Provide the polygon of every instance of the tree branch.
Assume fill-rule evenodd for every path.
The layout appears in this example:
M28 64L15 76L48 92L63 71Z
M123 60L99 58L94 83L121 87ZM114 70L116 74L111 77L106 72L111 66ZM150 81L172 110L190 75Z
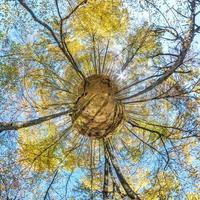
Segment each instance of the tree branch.
M103 191L103 200L107 200L108 198L108 179L109 181L108 177L109 173L108 159L106 154L106 150L104 146L104 161L105 159L104 164L104 176Z
M119 100L125 100L139 96L148 92L155 88L155 87L159 85L169 78L182 64L185 58L190 47L192 42L195 35L195 11L196 5L195 0L193 0L191 3L191 15L189 19L191 22L190 26L189 27L188 33L183 40L181 49L177 59L173 65L165 72L163 76L158 79L153 83L149 86L148 86L143 90L135 94L131 95L127 97L122 98Z
M44 199L45 200L47 199L47 196L50 189L53 184L58 173L58 169L57 169L54 174L53 178L47 189L45 194Z
M7 130L17 130L19 129L28 127L36 125L52 119L55 118L65 115L69 114L72 111L68 110L63 112L62 112L46 116L38 118L33 120L22 122L0 122L0 132Z
M79 7L87 3L87 0L84 0L78 4L68 15L63 18L63 21L69 19L72 14L74 14Z
M137 193L134 192L124 177L121 171L113 154L112 155L112 151L109 143L107 142L105 142L105 144L106 150L108 154L112 164L114 168L118 178L122 186L126 192L129 197L134 200L141 200Z
M66 57L71 64L73 69L85 80L85 76L84 75L79 69L77 65L69 51L67 47L66 49L66 43L63 47L63 45L64 44L61 38L61 41L59 41L59 40L50 26L46 23L41 20L37 17L36 16L34 13L28 6L24 1L25 0L18 0L21 5L27 10L34 20L35 21L41 25L49 31L57 44L58 45L60 49ZM61 22L62 24L62 20L61 18ZM60 37L62 38L62 36Z

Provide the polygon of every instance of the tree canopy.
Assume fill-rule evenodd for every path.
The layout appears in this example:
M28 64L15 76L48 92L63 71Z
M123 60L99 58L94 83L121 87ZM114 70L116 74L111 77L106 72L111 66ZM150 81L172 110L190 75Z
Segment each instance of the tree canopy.
M199 107L200 77L200 42L200 0L135 0L27 0L1 0L0 9L0 160L0 199L15 200L42 199L46 200L71 199L105 199L166 200L175 199L200 200L200 164L199 160L200 144L200 111Z

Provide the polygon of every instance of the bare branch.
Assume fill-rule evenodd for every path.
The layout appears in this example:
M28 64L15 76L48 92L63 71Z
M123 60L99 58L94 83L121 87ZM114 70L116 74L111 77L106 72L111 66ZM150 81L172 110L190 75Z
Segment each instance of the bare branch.
M137 193L136 193L132 190L130 186L124 177L121 171L113 154L112 155L112 150L109 143L107 142L105 142L105 144L106 150L108 154L112 164L114 168L118 178L124 189L129 197L134 200L140 200L140 198Z
M109 172L108 159L106 153L106 149L104 149L104 161L105 159L104 164L104 176L103 191L103 200L107 200L108 198L108 184L109 176L108 178Z
M69 114L71 111L72 110L69 110L62 112L46 116L38 118L33 120L22 122L8 122L10 123L4 122L0 122L0 132L7 130L17 130L19 129L28 127L36 125L52 119L55 118L65 115Z
M149 86L148 86L143 90L137 93L121 99L119 100L125 100L139 96L146 93L150 91L162 83L170 77L182 64L190 47L192 42L195 35L195 13L196 5L195 0L193 0L191 3L191 15L189 19L191 22L190 26L189 27L188 33L183 40L181 49L177 59L173 65L164 73L164 75L157 80Z
M50 26L46 23L41 20L37 17L36 16L34 13L28 6L24 1L25 0L18 0L21 5L28 11L34 20L35 21L41 25L49 31L57 44L58 45L60 49L66 57L71 64L73 69L85 80L85 76L84 75L79 69L69 50L66 45L66 43L63 43L62 40L60 42L59 40L54 32ZM62 45L65 44L64 46ZM61 37L62 39L62 36Z
M78 4L68 15L63 18L63 21L68 19L72 16L70 15L73 15L79 7L87 3L87 0L84 0Z
M51 188L51 187L53 184L55 180L58 173L58 169L57 169L54 174L53 178L48 187L45 194L44 199L45 200L47 199L47 194L48 196L49 191Z

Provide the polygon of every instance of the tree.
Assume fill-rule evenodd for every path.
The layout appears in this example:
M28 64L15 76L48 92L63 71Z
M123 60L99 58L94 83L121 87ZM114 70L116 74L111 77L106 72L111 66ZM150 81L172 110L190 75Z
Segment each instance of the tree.
M200 0L171 1L163 0L158 1L146 0L133 2L128 0L124 1L120 0L108 1L103 0L31 1L20 0L11 1L4 0L1 6L2 14L0 18L3 23L0 27L1 50L0 55L1 59L0 64L1 73L0 78L0 110L1 114L0 125L0 167L0 198L5 199L137 199L199 199L199 169L200 164L198 159L199 145L199 44L198 40L200 29L199 19L200 13Z

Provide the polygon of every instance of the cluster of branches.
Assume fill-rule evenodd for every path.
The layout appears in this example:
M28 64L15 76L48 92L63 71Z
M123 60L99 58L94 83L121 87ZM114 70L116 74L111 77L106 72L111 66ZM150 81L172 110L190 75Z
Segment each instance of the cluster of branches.
M166 52L168 53L159 52L148 57L151 59L166 57L171 59L169 63L167 63L166 67L162 67L157 73L129 83L118 91L118 96L117 100L125 105L130 105L157 100L181 97L194 92L196 93L200 92L194 88L199 84L199 79L188 89L183 87L179 84L177 82L166 90L160 92L162 89L162 85L172 76L177 73L190 73L190 71L185 71L181 70L184 65L188 63L187 56L189 54L192 43L195 38L196 34L200 33L200 26L197 19L200 14L199 8L200 2L199 0L187 0L188 8L188 16L173 8L174 12L180 17L188 22L186 31L180 32L170 25L166 26L157 26L152 28L153 31L158 34L167 34L170 36L165 40L177 43L176 53ZM67 32L63 25L69 20L81 7L87 6L87 0L82 1L72 8L70 13L64 16L62 16L58 0L55 0L55 5L59 19L59 33L56 33L50 25L45 21L41 20L24 0L18 0L21 6L30 14L34 21L43 27L50 35L70 65L77 75L85 81L85 75L78 64L78 60L75 59L70 51L67 43L65 39ZM140 196L133 190L124 176L112 152L112 146L110 141L106 140L104 143L104 158L105 162L104 169L104 180L102 192L104 199L109 199L109 193L108 189L109 181L110 176L113 186L113 190L117 192L121 197L122 199L128 196L130 198L139 200ZM21 122L0 122L0 132L6 131L17 130L28 127L31 127L56 118L70 114L72 110L65 111ZM162 133L140 125L136 121L129 118L127 122L127 130L129 125L131 129L135 127L147 131L156 133L163 144L166 155L165 161L167 166L169 163L169 153L167 149L166 144L163 139L165 137ZM147 33L139 45L126 59L122 65L120 71L122 73L127 70L128 71L138 53L143 46L148 35ZM162 11L151 1L145 0L145 5L151 7L163 15ZM58 170L56 170L47 190L44 199L47 199L49 191L58 174ZM138 140L146 145L150 148L159 153L157 149L140 138L131 130L130 130ZM139 84L143 84L147 83L143 89L135 93L130 92L132 88ZM178 126L170 127L170 126L156 125L165 128L174 129L183 132L188 132ZM106 47L106 51L102 68L97 71L104 72L105 62L108 51L109 41ZM189 135L181 139L192 137L199 137L198 133L193 134L193 131L189 130ZM117 177L124 191L122 191L118 183L115 179L115 175ZM129 44L122 52L128 49L133 44ZM176 87L177 90L174 94L173 90ZM154 96L147 96L152 92ZM95 54L97 50L93 49L93 53ZM128 110L129 113L133 112L132 110ZM170 139L171 135L166 138Z

